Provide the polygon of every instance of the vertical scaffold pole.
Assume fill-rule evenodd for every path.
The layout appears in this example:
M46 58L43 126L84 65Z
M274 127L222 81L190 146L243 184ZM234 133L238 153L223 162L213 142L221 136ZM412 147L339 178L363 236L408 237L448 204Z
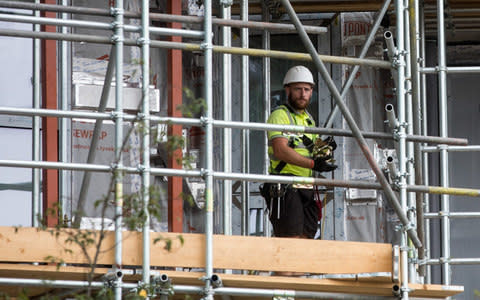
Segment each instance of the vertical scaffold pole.
M439 123L440 121L439 134L442 138L448 136L448 121L447 90L446 49L444 23L444 0L437 0L437 22L438 38L437 42L438 54L438 76L439 114ZM450 285L450 265L448 261L450 258L450 220L448 215L449 211L449 195L443 194L441 196L441 210L443 213L441 221L442 239L441 238L443 263L442 268L442 282L446 285ZM441 148L440 153L440 185L443 187L449 187L449 167L447 146Z
M116 0L113 11L115 19L114 34L114 39L116 54L115 60L116 66L116 83L115 88L116 92L115 107L115 153L116 167L113 172L115 187L115 265L114 267L115 273L121 272L122 266L122 228L123 186L123 175L121 169L123 166L122 150L123 138L123 56L124 37L123 24L124 21L123 16L124 12L123 7L123 0ZM116 280L115 293L115 300L122 300L122 279L119 275Z
M419 0L409 0L409 11L410 29L409 33L410 37L411 74L412 92L413 121L412 125L414 134L418 135L422 135L421 120L422 116L421 109L420 96L421 94L420 89L419 56L420 58L419 43L420 38L419 29ZM416 204L416 219L417 233L423 246L419 248L417 256L419 260L423 260L425 257L425 251L424 240L425 242L424 219L423 215L424 209L424 193L417 192L415 196ZM421 143L414 143L414 159L415 185L423 185L424 181L423 177L424 175L422 163L423 159L421 151ZM423 278L425 275L425 265L419 265L418 270L419 276Z
M421 109L422 116L421 129L421 133L419 134L427 135L428 131L427 112L427 92L426 74L422 73L420 77L420 87ZM422 5L419 11L420 41L420 67L424 68L426 65L425 23L424 8ZM430 257L430 220L426 219L424 225L425 243L424 247L427 251L424 250L424 258L427 259ZM422 155L422 162L423 184L428 185L429 183L429 174L428 153L424 152ZM425 272L425 283L430 283L431 276L431 266L427 265ZM430 197L428 193L424 194L425 213L430 212L429 201ZM426 143L422 143L422 146L426 146Z
M242 121L249 122L249 56L243 55L241 58L241 64L242 76L241 83L242 91L241 95L242 99ZM241 197L242 201L242 218L241 227L242 235L248 235L249 200L250 196L248 182L242 181L241 185L242 189ZM249 148L249 130L245 128L242 132L242 173L249 173L249 165L250 161ZM249 29L245 27L241 29L241 42L242 48L249 48ZM242 21L248 21L248 0L242 0L241 15Z
M412 91L412 71L411 64L412 56L409 50L411 46L410 35L411 28L410 23L409 11L405 6L404 13L404 47L403 47L405 54L405 94L404 98L405 108L405 128L406 134L411 135L413 134L413 114ZM406 155L405 153L406 160L406 180L408 185L415 185L414 154L414 142L410 141L406 141ZM413 261L416 257L416 252L414 247L411 247L411 241L408 242L409 250L408 277L410 282L416 282L416 274L415 265ZM415 209L416 204L415 197L415 192L407 192L407 216L410 222L414 225L416 220L415 215Z
M398 185L401 207L405 213L407 210L407 201L406 178L407 173L406 148L406 128L405 89L405 73L406 65L405 60L406 52L405 48L404 29L405 24L404 19L404 5L403 0L395 0L396 25L397 47L398 51L396 59L397 61L397 73L398 83L396 90L398 117L399 124L397 133L398 135L398 151L397 156L398 160L399 176L400 176ZM402 234L401 245L401 264L400 268L401 276L401 291L402 299L406 300L409 298L408 289L408 238L406 234Z
M263 100L264 106L264 122L266 123L270 113L271 103L271 80L270 76L271 68L270 58L265 56L262 60L263 67L262 72ZM269 170L269 164L270 162L268 154L268 143L267 132L264 132L264 146L265 150L264 155L264 165L265 173L268 174ZM262 32L262 48L266 50L270 50L270 42L271 34L267 29ZM264 214L263 221L263 226L264 234L267 238L271 236L271 224L268 217L268 214ZM266 6L265 2L262 2L262 22L270 22L270 14ZM263 211L266 211L265 207L264 207ZM263 202L265 206L265 202Z
M68 78L69 78L68 67L68 49L69 43L63 40L60 44L60 59L59 63L60 77L60 109L65 111L70 110L68 106L69 92L68 86L70 86ZM68 162L68 148L69 144L68 139L70 135L68 133L68 123L69 119L65 118L60 119L59 138L59 161L64 162ZM58 212L62 218L66 213L66 205L68 197L68 170L61 170L59 173L59 204L62 209ZM68 18L67 13L61 13L61 20L67 20ZM62 26L61 31L63 34L67 34L68 30L66 26ZM68 6L68 0L62 0L62 6Z
M225 121L232 121L232 61L231 54L223 54L222 57L223 66L222 71L223 113ZM225 180L223 184L223 196L224 234L227 235L232 235L232 180ZM232 172L232 139L231 135L232 131L231 128L225 128L223 132L224 141L223 142L224 146L223 150L224 154L223 167L225 172ZM231 47L231 28L227 26L222 26L222 38L223 46L227 47ZM231 8L229 4L223 3L222 14L223 19L227 20L231 20Z
M150 58L149 17L149 0L142 0L141 23L142 30L140 39L142 50L142 107L141 109L142 129L140 133L142 137L142 159L141 166L142 186L142 191L143 210L145 218L143 226L143 252L142 279L143 283L148 285L150 282L150 215L148 210L150 198L150 126L150 105L149 88L150 82L149 78L150 70L149 66Z
M40 109L40 70L41 60L40 55L41 47L41 43L40 39L33 39L33 46L33 101L32 105L33 109ZM34 168L32 171L32 226L37 227L39 226L38 218L41 211L40 190L40 169ZM32 122L32 161L41 161L40 152L40 116L34 116ZM40 25L36 24L34 26L34 32L40 32ZM36 9L35 14L36 18L40 16L40 12ZM39 4L41 0L36 0L35 3Z
M204 15L204 31L205 37L203 42L205 75L204 82L204 89L206 105L205 114L205 131L206 135L205 148L205 181L206 185L205 196L205 213L206 261L205 274L206 272L205 285L205 295L204 299L209 300L213 300L213 291L210 280L213 274L213 198L213 117L212 82L212 55L213 51L212 38L212 5L211 0L204 0L204 6L205 10Z

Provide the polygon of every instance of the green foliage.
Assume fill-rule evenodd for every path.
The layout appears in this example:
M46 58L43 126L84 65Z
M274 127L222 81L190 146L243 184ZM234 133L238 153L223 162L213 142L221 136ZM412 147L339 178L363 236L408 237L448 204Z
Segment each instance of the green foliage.
M90 271L87 275L87 281L93 282L98 260L106 234L107 224L102 221L101 226L100 230L70 230L72 221L58 213L63 211L61 205L56 205L47 208L45 216L50 216L58 218L58 225L52 228L47 226L46 219L38 215L39 226L36 230L48 232L57 239L63 238L63 252L66 256L77 255L72 249L79 248L88 263ZM158 186L150 186L147 191L123 195L122 216L115 217L121 217L122 225L130 230L142 230L148 218L152 220L160 220L162 211L161 202L161 194ZM206 107L204 99L195 97L194 93L188 88L183 89L187 99L186 104L178 107L184 117L195 117L203 113ZM115 191L114 187L116 182L125 176L125 172L113 172L107 195L96 201L93 206L101 211L102 220L115 204L112 199ZM114 290L108 285L98 290L88 287L73 294L69 297L80 300L107 300L114 299ZM135 300L145 299L145 291L149 297L154 297L166 291L160 291L158 287L153 284L145 285L140 284L138 290L122 294L124 299ZM166 149L169 154L185 147L185 139L181 136L166 136ZM181 234L174 239L162 237L155 238L154 243L163 242L165 250L170 251L176 239L182 247L185 242ZM66 260L60 256L50 255L44 258L46 262L56 265L57 271L62 266L66 265ZM194 158L185 154L179 162L185 167L190 168ZM136 127L132 125L131 130L136 129L141 135L148 134L148 129L143 127L143 123L138 123ZM36 299L54 300L60 297L46 294ZM26 289L15 299L29 299ZM191 195L183 195L185 200L193 205L194 202ZM0 293L0 299L10 299L10 295ZM75 212L76 218L80 219L85 214L81 212ZM146 194L149 200L145 207L143 199ZM128 132L122 146L124 149L127 144ZM157 136L156 129L151 129L152 136ZM117 164L120 158L116 156L114 159ZM193 299L187 295L184 299ZM17 227L14 232L19 232ZM165 140L163 135L161 140ZM169 290L170 294L174 290Z
M185 96L188 101L188 103L177 106L177 109L181 111L183 116L185 117L189 117L190 118L199 116L206 108L206 103L204 99L202 98L196 98L194 92L190 89L184 86L183 91L185 95Z

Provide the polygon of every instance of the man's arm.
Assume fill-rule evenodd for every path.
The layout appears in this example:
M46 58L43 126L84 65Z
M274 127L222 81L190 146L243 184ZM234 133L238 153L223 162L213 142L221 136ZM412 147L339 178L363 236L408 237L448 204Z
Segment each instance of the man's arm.
M305 157L299 154L292 148L288 146L288 139L283 137L277 137L271 140L274 156L279 160L286 162L286 163L296 165L305 168L311 169L313 166L313 160Z

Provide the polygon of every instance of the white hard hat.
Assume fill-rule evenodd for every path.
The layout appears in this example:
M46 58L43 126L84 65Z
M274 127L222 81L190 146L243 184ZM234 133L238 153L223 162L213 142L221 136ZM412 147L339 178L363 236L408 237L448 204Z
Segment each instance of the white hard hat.
M293 67L288 70L284 78L283 83L284 86L289 84L292 83L302 82L303 83L308 83L314 85L315 85L312 74L309 70L309 69L303 66L299 65Z

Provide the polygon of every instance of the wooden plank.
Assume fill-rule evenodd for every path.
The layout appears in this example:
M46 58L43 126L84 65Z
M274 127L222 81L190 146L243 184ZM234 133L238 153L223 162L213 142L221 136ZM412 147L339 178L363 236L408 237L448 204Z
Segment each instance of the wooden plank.
M359 274L347 280L337 279L325 279L232 274L219 274L225 287L281 289L391 296L393 283L386 278L362 277L360 273L383 273L392 271L392 247L388 244L290 239L215 235L213 239L214 250L214 268L281 271L292 271L316 273ZM61 257L66 264L89 264L78 246L64 243L71 233L82 232L70 229L58 235L33 228L24 228L0 227L0 262L49 262L48 256ZM199 234L151 233L151 267L176 267L203 268L205 264L205 235ZM0 264L0 277L84 280L89 269L85 267L66 266L58 269L51 265L37 265L17 263ZM140 268L142 261L142 237L140 232L123 232L123 259L125 266L135 266L125 269L124 282L137 282L141 276L133 271ZM463 292L463 287L455 286L409 284L412 291L411 295L417 297L445 298ZM167 274L174 284L181 284L203 286L202 278L204 272L161 271L152 269L152 273ZM102 265L114 265L114 232L106 232L106 237L98 263ZM109 270L101 267L94 272L97 280ZM87 253L93 254L94 249L88 249ZM157 244L153 241L157 239L161 239ZM166 244L170 245L170 249L166 249Z
M454 296L463 292L464 290L463 286L450 285L448 286L444 285L422 284L417 284L409 283L408 287L412 290L409 295L413 297L421 297L440 298L444 298Z
M72 243L65 243L66 239L69 237L68 233L63 233L57 236L48 231L38 230L35 228L24 228L0 227L0 261L5 262L53 262L49 257L61 258L62 262L69 263L87 264L89 263L79 246ZM113 250L114 240L114 232L106 232L105 242L101 248L99 263L112 265L114 262L114 254ZM90 247L86 251L92 258L95 252L95 247ZM75 230L68 230L67 232L79 232Z
M392 252L390 244L293 239L232 236L215 235L213 239L214 268L271 271L293 271L313 273L335 273L339 274L385 272L391 272L392 264ZM57 236L45 231L38 231L33 228L20 228L17 233L14 228L4 227L0 229L0 261L37 262L49 262L48 257L61 257L65 263L89 263L82 251L77 245L70 243L65 244L65 240L69 237L68 232L78 232L71 229ZM151 233L151 266L205 268L205 257L204 234ZM123 259L124 265L142 265L141 253L142 241L140 232L123 232ZM114 263L114 239L113 232L107 232L98 263L109 265ZM91 246L87 252L92 258L95 249ZM171 248L166 250L166 240L170 240ZM33 248L32 241L43 241ZM154 239L161 239L159 243L154 243Z
M250 275L232 274L216 274L221 278L224 287L254 288L321 292L355 294L382 296L392 296L393 282L377 282L374 277L369 281L365 278L358 280L324 279ZM0 277L56 279L69 280L85 280L89 268L81 267L63 266L59 268L49 265L5 264L0 264ZM411 291L410 296L415 297L442 298L453 296L464 291L461 286L451 286L416 284L410 284ZM203 286L205 281L201 280L205 273L197 272L169 271L151 270L152 275L167 275L174 285L182 285ZM126 269L123 281L132 283L141 280L141 275ZM97 268L94 274L95 280L101 280L101 276L108 272L108 268ZM29 288L29 294L33 296L31 292L40 290L44 293L48 289ZM11 290L9 295L16 295Z

